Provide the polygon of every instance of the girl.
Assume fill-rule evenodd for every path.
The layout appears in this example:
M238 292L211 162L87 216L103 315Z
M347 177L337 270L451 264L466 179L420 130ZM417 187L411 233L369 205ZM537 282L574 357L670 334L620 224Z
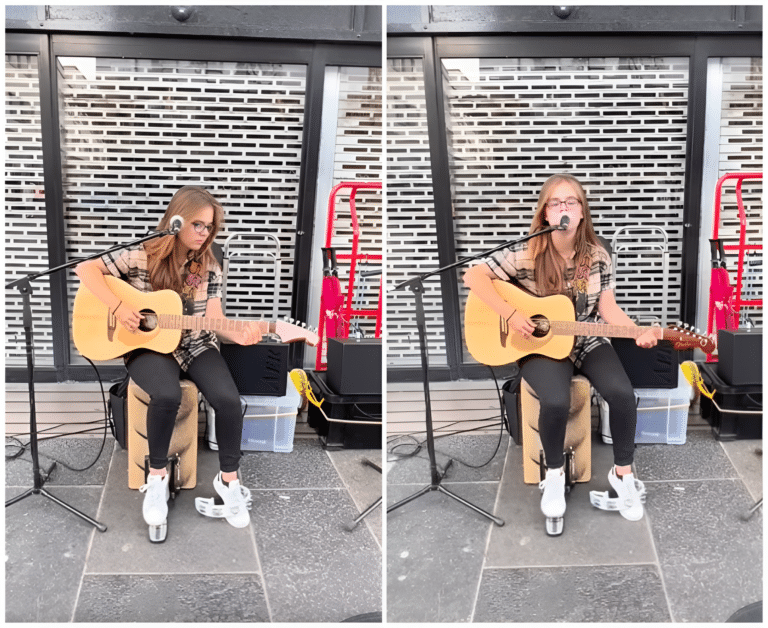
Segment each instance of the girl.
M215 411L217 440L219 448L220 471L213 480L214 489L223 499L228 523L239 528L248 526L250 518L237 476L241 451L242 415L238 390L216 344L216 336L212 331L182 331L180 344L171 355L139 349L125 357L129 375L150 397L147 418L150 470L147 482L140 490L145 493L143 515L148 525L159 526L167 519L169 492L166 466L169 446L181 398L180 376L182 372L197 385ZM210 249L223 221L223 209L210 193L200 187L186 186L176 191L157 229L168 230L172 216L183 217L183 226L177 234L164 236L78 265L75 270L82 283L107 305L118 321L128 331L135 332L143 316L112 293L104 279L104 275L124 276L133 287L145 292L170 288L180 294L186 315L222 318L222 272ZM221 338L243 345L255 344L261 340L260 328L254 323L237 332L218 332Z
M559 225L563 214L571 219L566 229L551 232L514 247L494 253L486 262L473 267L464 274L464 283L482 300L506 321L513 331L527 337L536 329L531 320L499 296L493 287L492 279L508 281L514 277L524 288L540 297L563 293L572 299L578 321L606 322L614 325L634 326L633 322L616 303L614 293L615 282L610 257L596 238L583 186L572 176L565 173L551 176L542 187L529 233L534 233L552 225ZM612 346L605 338L577 337L569 358L558 360L532 354L520 360L522 376L533 389L540 402L539 432L545 456L546 472L541 507L546 518L561 519L565 510L564 442L570 403L570 382L574 372L584 374L608 404L615 463L608 475L609 483L618 494L621 515L633 522L643 517L643 506L637 491L631 468L637 416L633 388ZM653 347L658 342L653 332L649 331L635 340L640 347Z

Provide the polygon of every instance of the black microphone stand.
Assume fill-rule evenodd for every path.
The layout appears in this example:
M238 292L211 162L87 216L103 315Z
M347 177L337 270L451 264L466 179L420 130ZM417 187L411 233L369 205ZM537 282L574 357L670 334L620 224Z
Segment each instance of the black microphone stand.
M107 526L93 519L51 494L43 488L43 484L48 478L55 467L55 461L45 474L40 470L37 434L35 390L34 385L34 352L32 322L31 295L32 291L31 281L74 266L83 262L98 258L105 254L136 245L155 238L173 234L176 230L167 230L150 234L132 242L114 247L86 258L78 259L38 273L33 273L6 285L6 289L17 288L22 295L23 303L23 325L25 332L25 345L27 360L28 383L30 406L30 450L33 468L33 487L23 493L8 500L5 505L7 507L33 494L41 494L96 527L99 531L103 532L107 531Z
M471 257L463 258L447 266L416 276L393 287L393 291L407 287L413 292L416 302L416 319L420 345L422 372L424 389L427 444L431 476L431 483L419 491L387 508L388 513L431 491L438 491L450 497L489 519L498 526L504 526L504 521L453 493L441 485L441 477L438 471L435 454L429 383L428 355L426 337L426 321L423 303L424 286L423 281L430 277L466 264L471 261L487 256L504 248L525 242L535 237L557 230L563 229L565 225L561 225L544 229L514 241L507 242L492 249Z

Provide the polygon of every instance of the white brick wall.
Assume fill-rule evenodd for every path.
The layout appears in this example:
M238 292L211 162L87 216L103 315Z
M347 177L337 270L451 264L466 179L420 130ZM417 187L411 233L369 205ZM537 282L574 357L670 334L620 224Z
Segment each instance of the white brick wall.
M382 152L382 112L381 69L342 67L340 71L339 109L334 164L333 185L343 182L380 182L383 170ZM359 231L358 254L382 255L383 229L382 195L380 190L358 190L355 204ZM334 213L335 217L333 243L337 254L350 254L352 246L353 236L349 203L349 192L337 193ZM353 308L376 309L378 302L380 277L361 278L358 273L355 284ZM375 336L375 319L370 318L353 319L367 335ZM348 284L349 276L349 261L339 261L339 277L344 290ZM367 263L358 263L358 272L382 267L380 262L371 261ZM325 230L325 225L317 227Z
M431 169L428 137L422 63L420 59L389 59L387 66L387 283L390 287L418 273L438 268ZM387 293L387 364L399 367L420 365L418 336L415 324L415 301L410 289ZM447 361L445 351L441 290L439 277L432 277L425 282L424 304L426 316L430 365L445 365Z
M290 314L290 307L306 73L304 65L128 59L95 59L89 67L80 59L59 59L67 257L82 256L134 238L155 227L173 193L182 185L195 184L208 188L225 207L225 227L217 240L222 244L231 233L272 233L280 239L283 260L279 288L279 316ZM227 315L234 317L269 317L272 313L274 273L270 262L233 260L228 278ZM69 278L70 304L79 284L73 272ZM262 247L259 239L241 246Z
M670 253L667 292L663 291L661 278L662 256L620 255L617 264L617 301L630 315L667 319L667 312L680 310L682 226L688 72L688 59L615 58L559 59L480 59L444 60L444 87L446 95L458 256L472 255L527 233L541 185L551 173L569 172L581 180L587 191L596 232L610 241L618 228L661 225L668 233ZM638 233L639 238L657 241L648 231ZM462 304L468 291L460 284Z
M762 58L722 58L721 63L723 81L720 126L720 146L718 166L718 178L724 174L736 172L763 172L763 160ZM762 181L745 181L743 188L743 198L747 219L746 244L761 244L763 231ZM740 230L734 183L724 186L721 208L720 235L725 244L738 244ZM763 257L762 252L748 254L745 263L745 270L742 299L761 299L763 290ZM735 286L738 253L734 251L726 251L727 263L732 282ZM763 312L755 308L745 308L741 315L748 316L756 326L762 327Z
M47 234L44 191L40 100L37 57L33 55L6 55L5 87L6 91L5 110L6 151L5 156L5 284L31 273L42 271L48 267ZM32 283L32 304L35 353L35 365L48 366L53 364L51 312L48 278L42 278ZM17 290L6 292L6 312L5 357L7 366L26 365L22 319L22 300Z

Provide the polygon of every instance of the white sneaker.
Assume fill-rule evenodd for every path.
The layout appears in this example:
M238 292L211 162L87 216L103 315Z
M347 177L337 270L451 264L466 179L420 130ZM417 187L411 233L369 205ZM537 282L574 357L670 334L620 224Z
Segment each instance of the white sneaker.
M565 475L562 467L555 469L548 469L544 480L540 482L539 487L543 492L541 503L541 509L543 514L549 518L559 518L563 516L566 509L565 494Z
M641 496L638 492L633 474L631 473L624 475L620 480L616 473L615 465L609 470L608 479L611 486L616 492L620 514L626 519L632 521L637 521L643 518L644 511Z
M145 494L142 512L146 523L151 526L158 526L162 524L166 521L168 512L167 502L170 496L169 486L168 488L169 478L168 474L162 477L158 475L149 474L147 478L147 483L141 486L139 490Z
M216 491L224 502L225 514L226 520L233 526L237 528L245 528L250 522L250 518L248 510L246 498L241 489L239 480L230 481L228 486L224 484L221 478L221 472L219 472L213 480L213 484Z

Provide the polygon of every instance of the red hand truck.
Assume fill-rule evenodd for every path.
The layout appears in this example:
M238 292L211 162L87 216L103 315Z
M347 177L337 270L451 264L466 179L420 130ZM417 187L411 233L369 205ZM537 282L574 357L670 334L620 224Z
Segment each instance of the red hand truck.
M711 240L713 268L711 277L707 335L716 335L718 329L737 329L741 307L755 307L762 308L762 299L742 300L745 255L747 251L762 251L762 244L746 244L747 219L742 196L742 185L745 180L762 179L762 173L730 173L721 177L716 184L715 195L713 236ZM740 225L739 244L724 245L719 237L719 228L723 185L729 181L736 181L735 191ZM725 250L738 251L737 273L735 287L731 283L725 264ZM706 362L717 362L717 356L708 353Z
M361 189L381 189L381 182L341 182L333 188L329 196L325 247L323 251L324 259L324 274L318 330L320 341L317 348L316 361L316 371L326 370L327 343L328 337L348 338L351 320L355 317L376 318L375 337L381 338L382 314L382 284L380 275L379 284L378 304L376 308L353 308L357 262L366 261L376 261L381 263L383 258L381 254L364 254L359 251L360 230L355 203L357 191ZM332 241L336 219L335 208L336 194L342 190L350 190L349 202L353 237L350 253L336 253L332 247ZM336 267L336 261L350 261L349 277L345 297L341 288Z

